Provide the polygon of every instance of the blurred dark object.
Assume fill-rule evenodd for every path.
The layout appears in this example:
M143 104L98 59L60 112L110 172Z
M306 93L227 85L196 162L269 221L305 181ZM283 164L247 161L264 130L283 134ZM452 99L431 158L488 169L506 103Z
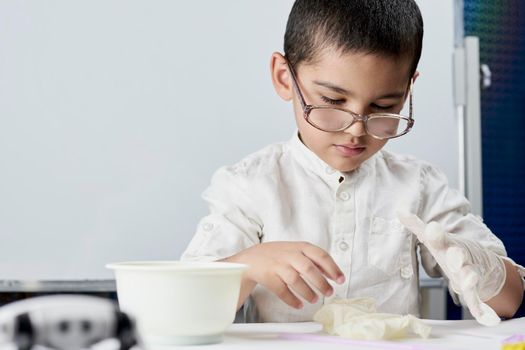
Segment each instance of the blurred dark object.
M82 295L61 294L36 297L13 302L0 308L0 345L10 345L20 350L29 350L37 346L43 346L50 349L63 350L75 350L86 349L103 341L110 340L117 340L119 350L128 350L141 344L133 319L118 309L116 302L104 298Z

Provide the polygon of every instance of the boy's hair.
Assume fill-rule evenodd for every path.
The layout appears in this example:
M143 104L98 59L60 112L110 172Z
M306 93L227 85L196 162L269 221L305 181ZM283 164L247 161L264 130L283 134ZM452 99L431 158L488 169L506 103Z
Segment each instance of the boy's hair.
M343 53L360 52L390 56L398 58L412 57L410 78L415 71L421 55L423 32L423 21L418 7L414 0L296 0L292 8L288 20L284 40L284 52L291 65L297 68L300 63L314 64L323 49L332 48L339 50Z

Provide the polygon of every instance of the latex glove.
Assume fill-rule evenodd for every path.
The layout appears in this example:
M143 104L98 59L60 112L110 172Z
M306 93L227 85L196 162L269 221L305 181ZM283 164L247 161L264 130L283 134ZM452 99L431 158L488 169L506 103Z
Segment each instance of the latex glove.
M384 313L378 313L376 301L371 298L354 298L352 299L334 299L330 301L314 314L313 319L323 325L323 330L330 334L347 338L372 340L389 339L399 339L411 336L410 332L424 338L428 338L432 329L420 320L412 315L403 315Z
M398 211L398 218L405 227L416 235L420 242L426 246L449 280L450 286L462 299L475 319L481 324L489 326L497 325L500 321L499 316L485 302L499 293L505 281L506 275L505 265L500 257L483 247L477 242L449 233L437 222L431 222L427 225L416 215L406 212Z

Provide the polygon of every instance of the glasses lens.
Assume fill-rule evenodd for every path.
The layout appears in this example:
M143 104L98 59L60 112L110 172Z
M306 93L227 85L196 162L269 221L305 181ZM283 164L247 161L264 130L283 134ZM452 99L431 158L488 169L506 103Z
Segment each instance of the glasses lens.
M348 113L337 109L329 108L316 108L311 110L308 119L311 124L320 129L327 131L337 131L342 129L350 125L353 120L352 116Z
M394 116L390 115L375 115L369 117L367 124L367 128L369 133L377 137L382 138L391 138L399 135L403 133L407 130L408 126L408 121L399 117Z

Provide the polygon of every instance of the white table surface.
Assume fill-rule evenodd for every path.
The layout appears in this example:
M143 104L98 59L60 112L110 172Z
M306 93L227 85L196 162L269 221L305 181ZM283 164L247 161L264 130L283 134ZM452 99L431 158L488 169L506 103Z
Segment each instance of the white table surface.
M427 339L416 338L394 341L353 341L327 336L327 342L291 339L283 339L283 334L322 334L320 325L312 322L300 323L286 323L282 324L274 323L234 324L227 330L222 343L210 345L167 347L155 347L150 350L203 349L212 350L235 349L261 350L298 349L304 350L313 349L406 349L466 349L470 350L493 349L500 349L503 340L515 334L525 334L525 317L501 322L497 327L487 327L480 325L474 320L451 321L433 320L424 320L424 322L432 327L431 336ZM346 341L349 343L338 343L333 341Z
M325 335L321 330L321 325L312 322L298 323L268 323L232 324L224 336L223 342L217 344L194 346L163 346L147 347L146 350L215 350L238 349L257 350L291 350L295 349L308 350L312 349L335 350L363 349L368 350L384 349L389 350L418 350L457 349L479 350L490 349L499 350L504 339L516 334L525 334L525 317L506 321L495 327L485 327L480 325L473 320L453 321L431 320L422 320L433 328L429 339L413 338L395 341L358 341ZM95 346L92 350L113 350L118 349L118 343L114 341L109 341ZM284 335L291 337L314 336L325 341L314 340L286 339ZM17 350L12 346L0 346L0 350ZM43 347L36 347L37 350L43 350Z

